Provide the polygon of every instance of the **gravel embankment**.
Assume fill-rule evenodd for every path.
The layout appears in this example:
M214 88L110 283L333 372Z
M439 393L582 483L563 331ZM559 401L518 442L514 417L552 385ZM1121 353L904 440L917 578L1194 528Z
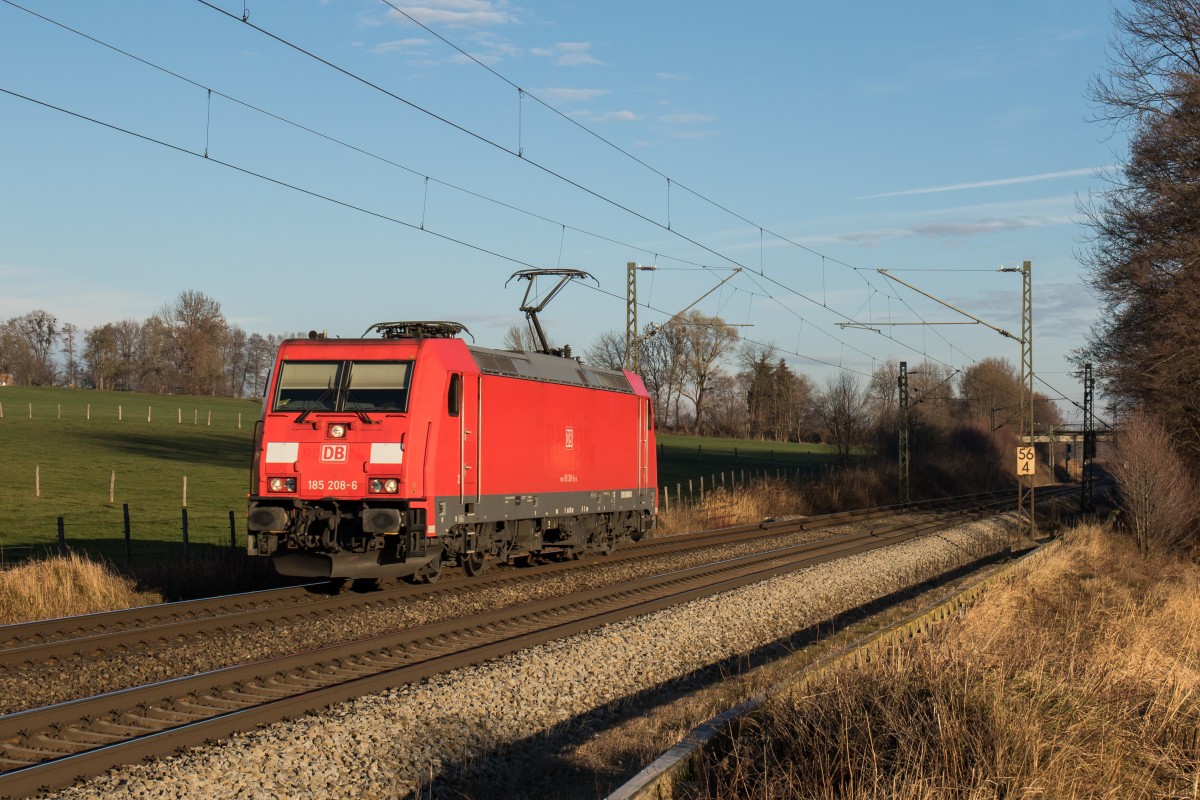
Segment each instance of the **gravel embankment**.
M373 606L316 619L295 618L252 629L217 631L130 652L115 651L83 660L73 659L50 665L29 665L0 676L0 715L238 664L285 655L522 603L608 586L641 577L828 537L827 531L812 531L713 547L685 555L663 556L605 565L603 557L593 557L583 568L550 575L530 575L508 586L489 587L455 597L410 597L387 607Z
M992 552L1008 542L1003 521L974 522L946 533L841 560L518 653L488 663L366 697L297 720L276 724L148 765L126 767L47 797L64 798L389 798L425 796L430 780L464 772L495 777L487 796L523 796L520 787L505 786L506 758L540 758L551 769L556 756L552 727L577 742L602 723L593 710L621 704L624 714L636 713L639 693L687 676L707 666L780 639L823 620ZM460 797L459 791L443 783L431 796ZM547 749L531 753L519 745L532 739Z

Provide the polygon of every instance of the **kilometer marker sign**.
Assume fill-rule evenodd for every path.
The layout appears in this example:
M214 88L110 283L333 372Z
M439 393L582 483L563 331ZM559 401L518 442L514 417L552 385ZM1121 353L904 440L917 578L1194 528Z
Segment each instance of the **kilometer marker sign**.
M1017 448L1017 476L1031 476L1035 474L1035 448L1031 446Z

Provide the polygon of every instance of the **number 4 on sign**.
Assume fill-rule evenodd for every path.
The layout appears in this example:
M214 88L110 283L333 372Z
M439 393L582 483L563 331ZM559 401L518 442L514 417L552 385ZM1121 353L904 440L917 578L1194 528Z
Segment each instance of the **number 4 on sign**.
M1035 474L1035 447L1017 447L1017 472L1018 476L1031 476Z

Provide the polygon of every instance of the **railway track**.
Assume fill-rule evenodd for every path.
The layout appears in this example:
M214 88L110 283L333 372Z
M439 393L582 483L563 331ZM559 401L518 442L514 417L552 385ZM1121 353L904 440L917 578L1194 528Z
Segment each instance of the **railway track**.
M0 627L0 674L27 664L56 662L76 658L96 658L109 651L165 644L204 632L247 629L288 620L312 619L357 608L393 604L413 596L455 595L532 576L587 567L587 561L546 564L527 569L506 570L468 580L452 581L430 587L404 586L361 594L347 593L330 595L320 593L322 584L315 584L11 625ZM605 564L678 553L771 536L777 536L936 508L956 509L988 499L1010 496L1009 491L812 516L791 520L777 520L691 534L644 540L605 556Z
M350 698L489 659L602 625L838 558L895 543L961 524L964 520L988 514L1008 501L1001 499L902 525L892 525L805 543L689 569L380 636L0 717L0 782L0 795L19 796L49 785L61 785L88 774L292 716Z

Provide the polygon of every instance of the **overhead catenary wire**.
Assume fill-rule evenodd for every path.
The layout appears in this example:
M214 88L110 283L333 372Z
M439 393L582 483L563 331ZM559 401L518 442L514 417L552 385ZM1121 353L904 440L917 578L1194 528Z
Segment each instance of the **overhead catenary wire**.
M0 93L31 103L182 154L198 158L208 163L216 164L246 175L385 221L406 227L467 248L528 268L538 268L537 265L440 232L375 211L288 182L200 152L82 114L78 112L1 87Z
M514 157L575 188L632 216L671 234L733 265L747 269L747 265L681 232L677 228L647 216L492 139L455 122L395 93L356 73L332 62L285 38L257 25L246 21L206 0L195 0L200 4L232 20L240 21L259 33L415 110L426 115L502 152ZM874 286L864 274L865 270L801 244L764 226L760 226L721 204L683 185L634 156L627 154L636 161L668 181L668 193L670 185L676 185L726 213L755 227L762 227L763 231L784 242L811 254L854 271L870 286ZM570 118L482 62L425 25L405 14L412 21L469 59L483 67L503 81L566 119ZM570 120L573 124L608 143L577 120ZM388 5L400 13L405 13L390 3Z
M206 92L210 103L208 112L211 116L211 99L213 95L331 143L423 179L425 186L422 215L423 220L427 207L429 182L433 183L475 198L547 223L556 227L561 227L605 242L692 266L696 269L707 269L709 265L666 254L660 254L642 246L569 224L442 179L316 129L222 91L56 20L25 7L11 0L0 0L3 3L93 43ZM208 149L208 123L206 122L206 140L205 153Z
M211 156L206 158L202 153L85 115L5 88L0 86L0 93L58 112L178 153L191 156L282 187L385 221L401 225L524 267L536 268L534 264L426 228L328 196ZM788 351L775 345L744 339L744 341L801 358L816 364L832 367L870 378L870 374L799 352ZM587 284L583 285L614 298L622 299L617 295ZM670 313L647 305L648 309L666 314Z
M217 162L263 178L348 207L353 208L420 230L429 232L452 241L459 241L449 237L426 229L426 218L428 207L428 184L431 182L516 212L524 214L560 228L559 260L561 264L562 250L566 231L570 230L607 242L650 254L652 251L644 247L562 222L449 182L437 178L361 147L345 141L219 90L119 47L25 7L11 0L0 0L5 4L31 15L41 20L153 69L163 73L205 92L209 99L214 94L247 109L298 129L316 137L422 178L422 202L421 221L415 224L406 222L356 206L354 204L332 198L313 191L290 185L285 181L257 174L247 168L237 167L228 162ZM783 284L776 279L769 279L777 285L786 288L797 296L822 307L846 319L847 317L829 306ZM654 252L655 260L660 256L668 260L691 265L696 269L710 269L714 267L674 256ZM526 261L509 256L469 243L463 242L476 250L489 253L510 261L524 265L530 265ZM681 238L733 263L739 263L709 248L699 244L675 231L670 231ZM351 74L294 45L283 42L346 74ZM844 346L848 343L835 337L814 324L815 328ZM110 124L87 118L91 121L135 135L135 133ZM251 27L279 41L283 40L251 23ZM851 349L873 359L876 358L851 345ZM174 145L147 137L143 137L150 141L169 146ZM204 157L208 157L207 132L206 128L206 144ZM200 0L203 5L214 8L211 4ZM215 9L228 16L233 16L219 9ZM191 153L187 148L179 148L183 151ZM73 113L64 109L58 108L67 113ZM450 124L455 124L446 120L441 120ZM786 309L786 305L779 304Z
M237 19L263 34L310 57L356 80L364 83L379 91L426 114L429 114L443 123L447 124L475 138L492 145L511 155L515 155L525 161L539 168L558 179L564 181L574 187L608 203L652 225L666 230L693 245L729 263L742 266L738 261L690 237L680 233L677 226L672 225L669 218L667 226L620 203L582 185L565 176L524 157L524 154L519 152L515 153L512 150L409 101L304 49L258 26L249 23L246 13L240 18L215 6L205 0L198 0L203 5L233 19ZM627 155L647 168L660 175L668 182L668 192L672 183L676 188L682 189L744 222L758 228L760 238L760 264L758 274L765 278L765 265L763 256L763 240L768 233L781 241L822 258L823 301L819 302L775 279L769 278L777 286L786 290L835 314L843 319L848 319L845 315L828 305L827 290L824 285L824 262L826 260L853 270L858 274L868 286L868 304L872 293L879 292L889 298L889 303L892 296L895 296L903 302L903 297L882 292L876 287L863 274L864 269L841 260L823 254L765 227L755 223L727 207L662 173L643 161L627 153ZM422 177L427 187L429 180L523 214L528 214L548 223L560 226L560 260L561 260L561 251L567 228L581 233L585 235L650 254L652 250L636 245L563 223L502 201L482 195L447 182L439 180L395 162L389 162L401 169L411 172ZM172 75L205 90L206 92L215 93L231 102L234 102L261 113L265 113L290 125L294 125L341 145L346 146L374 158L382 158L368 151L353 146L239 100L215 91L210 88L23 8L10 0L3 0L7 4L53 23L104 46L121 53ZM342 206L360 211L396 223L419 230L424 228L425 210L428 204L427 188L423 199L422 221L419 226L384 214L382 214L355 205L349 202L343 201L309 190L276 178L254 172L253 170L223 161L216 161L222 165ZM523 260L500 253L497 251L434 231L427 231L439 238L458 243L478 251L526 266L532 266ZM148 137L79 114L79 117L147 140L164 146L173 147L182 152L203 157L207 154L207 139L208 139L206 130L206 154L197 154L188 148L182 148ZM560 116L611 146L617 146L598 135L585 125L557 110L544 101L533 95L530 96L533 100L557 113ZM922 355L924 357L951 367L952 365L933 356L928 352L928 347L920 350L897 339L893 334L886 337L894 342ZM664 259L694 265L697 269L710 267L700 263L663 254ZM945 342L951 349L951 358L953 359L953 353L958 348L941 334L935 331L935 334ZM420 25L440 39L455 47L456 50L466 53L426 26ZM46 104L47 106L71 114L67 110ZM521 96L518 98L523 99L523 95L529 93L520 87ZM963 351L958 351L972 361L976 361ZM920 319L920 316L907 303L904 303ZM20 96L27 100L33 99L12 93L14 96ZM487 68L499 77L503 78L494 70ZM846 342L832 337L845 346ZM487 66L473 58L481 66ZM851 345L857 352L864 353ZM769 294L777 303L778 299ZM654 253L656 261L659 253ZM820 326L816 326L818 330L822 330ZM803 318L801 318L801 326L803 325ZM875 356L868 356L875 360ZM748 270L748 273L754 270Z

